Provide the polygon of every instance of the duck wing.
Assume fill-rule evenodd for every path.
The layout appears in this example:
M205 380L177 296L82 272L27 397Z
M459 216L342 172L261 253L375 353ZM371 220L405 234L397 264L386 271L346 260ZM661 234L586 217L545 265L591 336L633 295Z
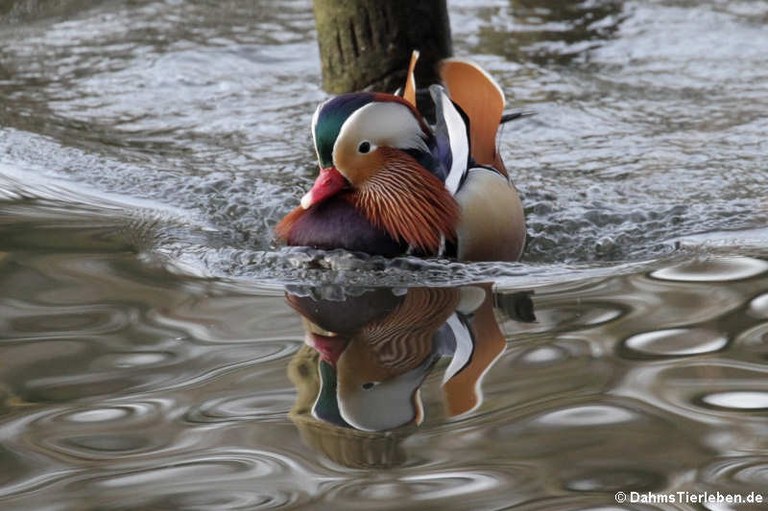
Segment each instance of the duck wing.
M507 177L507 173L496 149L496 136L503 116L506 102L501 88L490 75L474 63L458 59L448 59L441 62L440 75L452 101L456 103L469 119L471 156L475 163L484 166L491 166Z

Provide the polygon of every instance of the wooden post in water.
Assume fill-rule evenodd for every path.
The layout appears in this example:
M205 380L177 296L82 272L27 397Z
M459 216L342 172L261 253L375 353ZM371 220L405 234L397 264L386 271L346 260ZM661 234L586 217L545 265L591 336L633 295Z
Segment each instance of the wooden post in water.
M420 51L420 60L416 72L417 83L422 87L438 81L435 65L438 61L452 55L449 21L446 0L314 0L314 8L320 53L324 89L331 93L341 93L366 89L391 92L403 86L411 53L415 49Z

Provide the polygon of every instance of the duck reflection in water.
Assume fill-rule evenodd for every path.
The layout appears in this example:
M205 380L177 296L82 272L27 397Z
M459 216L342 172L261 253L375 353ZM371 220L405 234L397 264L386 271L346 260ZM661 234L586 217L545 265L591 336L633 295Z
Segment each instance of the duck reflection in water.
M371 444L381 432L395 433L393 438L407 436L407 431L420 424L425 416L419 390L440 359L447 359L441 386L445 415L454 417L469 413L482 403L481 380L504 350L506 342L495 317L494 298L490 285L471 285L457 288L379 288L289 289L286 296L288 302L302 317L305 330L305 347L297 353L288 371L298 391L297 403L291 413L306 441L338 461L354 465L352 451L369 460L378 459L385 465L398 457L387 442L380 443L378 455ZM504 296L504 311L512 319L529 322L534 320L529 292Z

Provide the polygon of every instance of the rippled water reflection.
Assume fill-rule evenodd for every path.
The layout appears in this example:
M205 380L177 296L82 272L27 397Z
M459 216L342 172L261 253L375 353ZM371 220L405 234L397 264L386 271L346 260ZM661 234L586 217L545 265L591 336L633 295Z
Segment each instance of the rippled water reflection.
M505 129L500 147L528 207L530 241L522 264L380 259L272 247L271 227L301 196L315 171L307 127L315 104L323 98L309 0L228 2L17 0L0 4L0 509L51 509L650 509L654 506L618 507L615 491L768 493L768 290L766 138L768 111L765 22L768 12L763 2L551 2L519 1L449 1L456 54L476 59L497 77L515 105L538 113Z
M118 247L111 251L21 251L2 252L2 427L0 498L4 509L77 509L216 508L271 509L291 504L346 509L391 507L415 509L431 506L484 509L517 504L522 508L574 509L611 503L614 491L718 490L736 492L765 490L768 390L765 361L766 320L754 311L768 285L766 261L747 257L710 257L633 274L506 291L478 285L455 288L292 288L270 291L245 284L193 280L147 265Z

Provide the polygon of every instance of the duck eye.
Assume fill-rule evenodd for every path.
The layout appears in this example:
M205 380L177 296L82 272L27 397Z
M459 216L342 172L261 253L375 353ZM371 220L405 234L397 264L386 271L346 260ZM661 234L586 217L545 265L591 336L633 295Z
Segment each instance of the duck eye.
M362 154L364 154L368 153L371 149L371 143L368 141L363 141L359 144L358 148L358 152Z

